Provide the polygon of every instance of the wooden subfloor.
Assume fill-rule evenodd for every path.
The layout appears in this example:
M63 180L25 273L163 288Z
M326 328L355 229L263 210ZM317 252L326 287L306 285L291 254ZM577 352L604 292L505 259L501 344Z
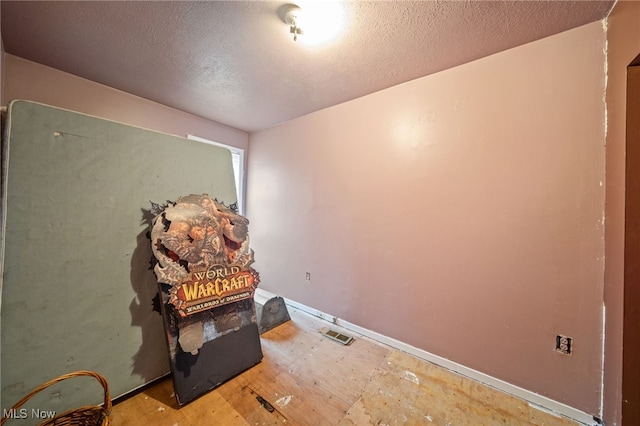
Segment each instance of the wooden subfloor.
M535 425L555 426L578 425L574 422L533 408L523 401L407 354L335 326L290 307L291 320L262 335L261 342L264 355L262 362L188 405L178 409L174 396L171 379L164 379L114 406L111 426L283 425L440 425L444 426ZM355 340L347 347L322 336L320 331L329 326L335 330L354 336ZM271 413L259 401L260 397L274 408Z

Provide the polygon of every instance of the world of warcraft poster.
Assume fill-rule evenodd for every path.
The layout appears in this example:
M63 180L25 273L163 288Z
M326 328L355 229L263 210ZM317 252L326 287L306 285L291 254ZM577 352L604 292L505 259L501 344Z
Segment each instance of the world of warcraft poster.
M191 194L164 205L152 203L152 220L150 232L153 268L158 282L176 398L179 405L183 405L211 390L232 377L260 362L262 354L253 296L259 281L259 275L251 266L254 260L254 253L249 247L248 220L229 207L206 194L197 195Z

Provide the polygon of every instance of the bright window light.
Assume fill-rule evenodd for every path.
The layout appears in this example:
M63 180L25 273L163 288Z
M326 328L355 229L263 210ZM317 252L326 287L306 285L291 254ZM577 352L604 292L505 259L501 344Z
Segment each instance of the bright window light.
M238 212L242 215L245 215L244 208L244 150L236 147L188 134L187 139L193 140L218 146L228 149L231 153L237 199Z

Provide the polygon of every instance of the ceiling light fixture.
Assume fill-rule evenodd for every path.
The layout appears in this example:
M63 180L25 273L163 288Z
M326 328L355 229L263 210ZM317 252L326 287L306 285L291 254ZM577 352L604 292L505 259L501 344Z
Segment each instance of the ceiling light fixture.
M293 5L289 5L285 13L285 23L290 26L290 32L293 36L294 41L298 41L297 40L298 35L302 35L304 31L300 28L300 24L301 10L299 6Z
M301 6L290 4L285 4L278 9L278 15L289 27L289 31L293 36L293 40L310 47L323 45L336 38L345 31L347 18L346 19L347 7L344 1L316 0L297 0L303 3Z

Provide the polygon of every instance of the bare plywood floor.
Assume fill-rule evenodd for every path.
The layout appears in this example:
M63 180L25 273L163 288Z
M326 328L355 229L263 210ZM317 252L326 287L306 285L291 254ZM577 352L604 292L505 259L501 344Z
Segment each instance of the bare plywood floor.
M292 320L262 335L263 362L178 410L175 400L171 380L165 379L114 406L112 420L114 426L282 425L358 425L440 425L447 426L474 425L530 425L563 426L578 424L531 407L525 402L449 371L336 326L330 328L356 337L349 346L344 346L321 335L320 330L330 324L288 306ZM258 401L259 396L274 408L271 413Z

